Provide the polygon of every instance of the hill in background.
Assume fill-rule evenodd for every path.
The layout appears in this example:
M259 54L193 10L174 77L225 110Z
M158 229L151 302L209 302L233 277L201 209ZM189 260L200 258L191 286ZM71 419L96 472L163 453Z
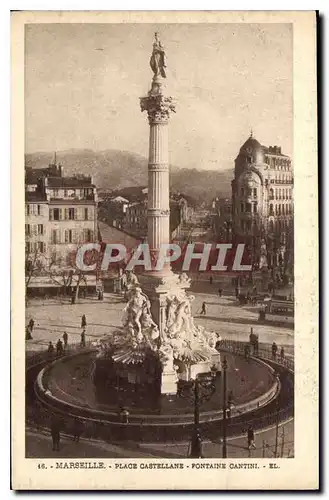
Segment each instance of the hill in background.
M91 175L96 186L102 190L117 190L133 186L147 186L147 159L134 153L116 150L95 151L86 149L74 149L57 152L57 162L61 163L64 169L64 175L68 176L78 174ZM199 202L205 201L210 202L215 196L224 197L230 196L231 190L231 181L233 177L233 169L221 171L208 170L204 171L171 166L170 173L170 184L172 189L177 192L181 192L194 198ZM25 165L33 168L43 168L53 161L53 153L41 152L39 153L25 154Z

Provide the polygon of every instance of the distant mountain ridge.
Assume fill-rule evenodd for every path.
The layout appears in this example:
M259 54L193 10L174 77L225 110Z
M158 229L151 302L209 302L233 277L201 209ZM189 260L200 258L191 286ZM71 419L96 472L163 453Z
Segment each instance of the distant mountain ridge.
M113 150L95 151L88 149L72 149L56 152L57 162L62 164L66 176L81 174L91 175L97 187L102 190L117 190L133 186L147 186L147 168L148 160L143 156L127 151ZM233 169L219 171L182 168L170 166L170 184L173 190L184 193L200 201L209 201L216 196L223 197L231 196L231 181L233 177ZM38 168L43 168L54 161L54 153L42 152L25 154L25 163L27 167Z

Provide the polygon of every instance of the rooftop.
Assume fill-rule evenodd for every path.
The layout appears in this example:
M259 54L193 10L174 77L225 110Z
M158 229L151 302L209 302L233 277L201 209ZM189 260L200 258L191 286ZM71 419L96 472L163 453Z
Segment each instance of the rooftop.
M54 188L71 188L92 187L96 187L92 182L92 178L85 176L78 176L74 177L47 177L47 187Z
M37 191L33 191L33 192L26 191L25 194L25 202L47 202L46 196L43 194Z

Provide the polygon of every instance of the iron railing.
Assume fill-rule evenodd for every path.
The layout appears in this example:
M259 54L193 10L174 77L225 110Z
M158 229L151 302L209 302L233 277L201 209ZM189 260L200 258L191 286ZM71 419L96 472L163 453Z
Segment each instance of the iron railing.
M231 352L234 354L245 355L246 346L250 346L250 355L257 358L262 358L276 363L294 372L294 359L286 356L281 357L279 352L275 356L271 348L260 344L255 350L254 346L250 343L246 342L234 340L224 339L217 342L217 347L219 350L223 350Z

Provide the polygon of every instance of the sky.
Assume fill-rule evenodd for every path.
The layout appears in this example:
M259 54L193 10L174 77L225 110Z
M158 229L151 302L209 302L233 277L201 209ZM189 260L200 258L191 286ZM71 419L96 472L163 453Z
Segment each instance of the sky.
M293 68L292 51L292 26L288 24L59 24L31 24L26 26L25 41L25 107L26 153L77 148L98 150L117 149L134 152L148 157L148 125L146 113L141 114L139 100L150 88L153 74L149 62L155 30L158 31L167 56L166 93L177 99L177 113L171 117L169 124L169 145L170 163L179 167L222 170L232 168L240 147L253 129L253 135L264 145L280 145L285 154L292 155L293 116L292 99Z

